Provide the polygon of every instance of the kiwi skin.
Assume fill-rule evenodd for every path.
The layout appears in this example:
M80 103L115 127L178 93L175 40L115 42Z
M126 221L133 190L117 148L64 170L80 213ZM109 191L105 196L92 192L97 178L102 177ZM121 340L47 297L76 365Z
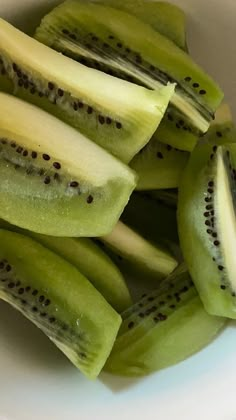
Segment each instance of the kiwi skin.
M78 368L89 378L96 378L100 372L111 350L121 322L121 317L106 301L103 297L77 269L57 255L30 238L14 232L0 230L0 297L17 309L43 331L70 360Z
M113 374L126 376L143 376L180 362L203 348L211 341L222 328L226 322L225 318L211 316L205 311L191 279L184 266L180 267L163 282L156 291L144 296L141 300L122 314L123 321L113 349L103 369Z
M131 297L123 275L118 268L109 257L95 242L88 238L72 238L64 237L62 238L38 234L34 232L22 229L16 226L10 224L2 219L0 219L0 229L13 231L32 238L66 260L78 269L93 285L104 297L111 305L112 307L120 313L132 304Z

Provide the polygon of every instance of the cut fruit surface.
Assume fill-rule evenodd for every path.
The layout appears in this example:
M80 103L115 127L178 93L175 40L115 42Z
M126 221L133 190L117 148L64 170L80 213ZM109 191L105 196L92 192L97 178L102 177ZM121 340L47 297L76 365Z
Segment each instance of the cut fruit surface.
M126 11L129 13L134 15L141 20L149 24L157 31L171 40L177 45L184 50L186 50L186 16L182 9L175 5L167 2L157 1L133 0L129 0L125 1L121 0L92 0L95 2Z
M236 284L235 280L236 262L234 251L236 244L235 188L236 160L236 144L227 144L218 147L211 144L201 144L194 150L184 173L179 194L178 222L181 248L193 280L207 311L212 314L236 319Z
M44 18L36 33L36 38L53 48L91 67L95 67L118 76L150 88L155 89L172 81L177 84L175 93L171 98L171 102L174 113L183 117L183 124L189 132L193 129L197 132L206 132L214 113L223 98L223 94L215 82L196 65L188 55L167 38L155 31L152 27L126 12L99 4L89 3L77 0L69 0L56 8Z
M103 242L128 265L130 264L137 271L141 270L145 274L158 280L163 278L172 272L177 265L177 261L175 259L170 253L148 241L132 229L123 223L119 221L113 230L110 234L99 239Z
M131 170L104 150L67 125L41 110L16 98L0 93L0 194L1 198L0 217L15 225L40 233L58 236L94 236L106 234L112 230L124 208L135 185L136 176Z
M68 123L77 129L83 134L125 162L129 162L136 153L148 142L161 120L174 90L174 85L159 88L155 92L86 67L56 52L15 28L4 20L0 19L0 64L1 76L0 87L6 82L9 92L37 105Z
M121 318L81 273L73 266L32 239L9 231L0 230L0 297L18 310L42 330L71 361L77 367L89 378L95 378L100 372L111 350L121 322Z
M189 275L183 268L178 268L172 275L163 282L156 291L146 295L138 302L122 314L123 322L111 354L105 366L105 370L118 375L133 376L142 376L180 362L201 349L209 343L224 325L226 319L218 317L210 316L204 309Z
M138 183L136 189L141 191L157 189L177 188L180 182L182 173L187 163L189 157L189 153L176 149L169 145L166 145L157 141L154 136L150 141L133 159L130 164L130 167L138 173Z
M77 268L93 285L113 307L116 311L121 312L131 305L132 301L129 291L123 276L117 267L105 252L91 240L87 238L72 238L64 237L62 238L38 234L34 232L22 229L8 223L1 219L0 220L0 228L3 229L13 231L31 237L66 260Z

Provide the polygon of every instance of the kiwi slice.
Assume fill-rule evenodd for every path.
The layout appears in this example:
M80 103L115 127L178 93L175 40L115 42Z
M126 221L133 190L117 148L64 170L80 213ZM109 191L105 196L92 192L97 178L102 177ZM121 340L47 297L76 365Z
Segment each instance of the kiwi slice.
M172 147L171 145L168 145L158 142L154 136L150 141L133 159L130 164L131 168L137 172L138 176L138 183L135 190L142 190L140 191L158 189L178 188L183 170L187 163L189 157L189 153Z
M145 296L138 302L122 314L123 321L113 349L105 365L105 370L119 375L130 376L142 376L180 362L206 346L216 335L226 322L224 318L209 315L204 309L186 269L180 267L161 284L157 290Z
M220 146L209 144L201 144L194 151L185 170L179 194L178 221L181 248L192 277L207 311L212 314L236 319L236 286L235 279L236 261L234 253L236 242L235 200L236 158L236 144L227 144Z
M123 223L119 221L111 233L100 238L101 241L112 250L114 254L118 256L125 265L126 267L131 266L134 271L142 272L146 277L157 279L157 280L162 279L173 271L177 265L176 259L167 251L161 247L153 244L144 238L134 230Z
M231 110L228 104L224 103L219 108L216 113L215 118L210 127L208 131L203 138L206 143L211 143L215 145L221 145L227 143L234 143L236 140L236 128L233 122Z
M141 236L157 245L160 244L169 245L169 243L178 243L178 236L176 214L176 209L163 203L163 200L152 196L153 193L148 193L134 192L131 196L129 201L122 214L121 219L124 223L136 230Z
M0 192L1 196L0 217L13 224L39 233L57 236L94 236L106 234L112 230L124 208L135 185L136 176L130 169L104 150L64 123L36 107L12 96L0 93Z
M182 121L186 131L206 132L217 108L223 97L223 93L213 80L196 65L188 55L167 38L157 32L150 26L129 13L96 3L89 3L78 0L69 0L56 8L44 18L36 32L37 39L74 59L92 67L98 68L104 71L140 84L151 89L156 89L170 82L176 83L176 89L171 98L171 104L170 111L178 121Z
M177 45L184 50L187 50L186 39L186 18L185 14L181 8L173 4L166 2L157 1L131 0L124 1L122 0L94 0L92 1L123 10L134 15L141 20L149 24L157 31L171 40Z
M91 240L87 238L72 238L64 237L62 238L38 234L34 232L22 229L10 224L2 219L0 219L0 229L8 230L19 233L23 235L31 237L41 244L66 260L77 268L118 312L121 312L131 305L132 301L129 291L123 276L118 268L104 251Z
M6 80L9 89L9 81L11 88L9 92L21 97L26 100L33 103L60 118L77 129L84 135L112 153L125 162L129 162L136 153L148 142L162 118L174 89L174 84L166 87L161 87L155 92L88 68L67 58L35 40L12 26L0 18L0 70L1 86Z
M70 360L77 367L89 378L95 378L100 372L111 350L121 323L121 318L102 296L76 268L32 239L10 231L0 230L0 297L17 309L43 331Z

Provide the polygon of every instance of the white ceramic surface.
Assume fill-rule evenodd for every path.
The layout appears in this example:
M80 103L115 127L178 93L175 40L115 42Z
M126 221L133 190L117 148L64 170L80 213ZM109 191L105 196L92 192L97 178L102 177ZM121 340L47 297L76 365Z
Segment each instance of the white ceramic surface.
M180 364L138 381L113 377L103 373L98 381L92 382L87 381L46 338L46 337L18 313L0 301L0 420L140 420L236 420L236 331L233 322L209 347ZM191 51L196 58L219 82L226 92L226 97L233 108L236 118L236 0L176 0L175 3L184 7L189 19L188 37ZM28 27L31 31L37 17L59 1L55 0L0 0L0 16L8 19L22 28Z

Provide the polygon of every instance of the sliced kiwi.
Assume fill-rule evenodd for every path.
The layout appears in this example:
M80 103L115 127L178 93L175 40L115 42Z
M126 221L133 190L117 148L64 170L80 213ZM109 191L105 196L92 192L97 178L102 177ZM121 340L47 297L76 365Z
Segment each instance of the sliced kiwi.
M33 103L60 118L74 127L87 137L112 153L125 162L129 162L136 153L148 142L162 118L174 89L174 84L166 87L161 87L155 92L104 74L96 70L90 69L63 56L16 29L0 18L0 86L6 81L12 88L8 91L26 100Z
M178 188L183 170L187 163L189 157L189 153L172 147L171 145L168 145L158 142L154 136L150 141L133 159L130 164L131 168L137 172L138 176L138 183L136 189L141 191L158 189Z
M123 276L118 268L104 251L91 240L87 238L70 238L64 237L62 238L38 234L34 232L22 229L10 224L2 219L0 219L0 229L9 230L15 232L31 237L66 260L77 268L118 312L121 312L131 305L132 301L129 291Z
M146 239L158 245L159 244L169 245L169 242L178 243L178 238L176 214L176 209L166 205L163 201L156 197L154 197L148 193L135 192L131 196L129 201L122 214L121 219L124 223L130 226L142 235Z
M76 268L32 239L13 232L0 230L0 297L21 312L44 332L71 361L77 367L89 378L95 378L101 370L110 352L121 323L121 318L102 296Z
M93 0L93 1L125 11L134 15L141 20L151 25L156 30L171 40L177 45L184 50L187 50L186 39L186 18L185 14L181 8L173 4L167 2L157 1L131 0L124 1L122 0Z
M64 123L34 106L12 96L0 93L0 193L1 197L0 216L7 221L18 226L40 233L58 236L94 236L106 234L112 230L124 208L135 185L135 175L130 169L104 150Z
M119 221L111 233L100 238L101 241L112 250L115 255L124 263L126 267L131 266L133 270L141 273L141 275L145 274L146 278L153 278L156 280L162 279L173 271L177 265L176 259L167 251L161 247L153 244L144 238L134 230L123 223Z
M216 113L215 118L210 127L208 131L203 138L206 143L213 143L213 145L221 145L227 143L232 143L236 142L236 128L233 122L231 110L228 104L224 103L219 108Z
M236 284L235 280L236 262L235 256L236 236L235 196L236 192L236 144L227 144L220 146L209 144L201 144L194 150L184 173L179 195L178 222L181 248L193 280L207 311L212 314L236 319Z
M157 32L152 27L126 12L96 3L89 3L79 0L69 0L56 8L44 18L36 33L37 39L76 60L82 62L90 67L94 67L150 88L155 89L170 82L176 83L176 90L171 99L171 106L170 111L178 121L183 121L183 130L196 133L206 132L217 108L223 97L223 93L213 80L198 67L187 54L165 37Z
M226 319L219 317L211 316L205 311L194 286L188 273L181 267L162 283L156 291L144 296L141 300L122 314L123 321L116 342L105 366L105 370L119 375L132 376L142 376L180 362L206 346L215 336L224 325Z

